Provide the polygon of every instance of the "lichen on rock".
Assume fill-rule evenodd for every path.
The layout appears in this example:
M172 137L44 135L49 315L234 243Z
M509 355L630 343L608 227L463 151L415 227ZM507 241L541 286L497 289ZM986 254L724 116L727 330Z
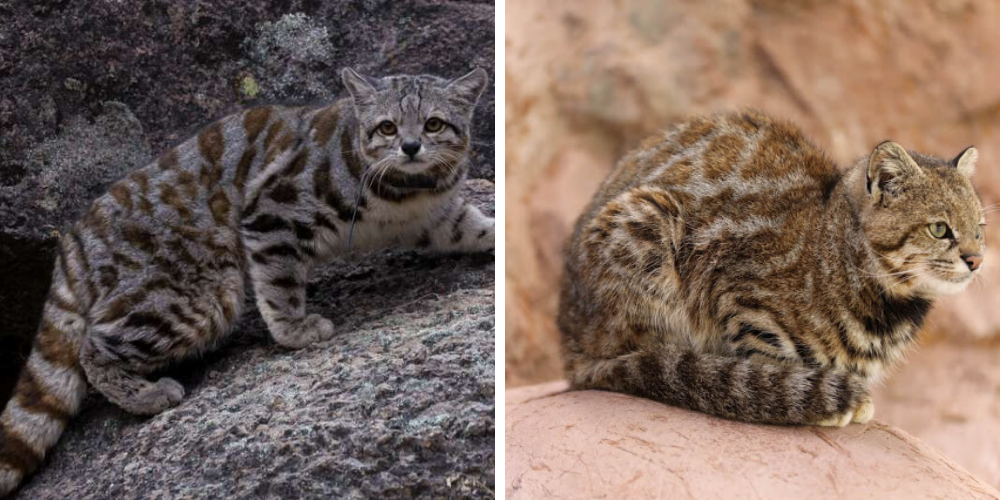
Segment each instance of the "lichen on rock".
M327 66L333 58L334 50L326 28L302 13L291 13L283 16L276 21L259 23L254 37L245 41L244 46L250 62L256 73L263 75L261 82L263 96L274 99L285 99L294 97L327 98L331 97L331 88L328 82L323 81L311 66Z

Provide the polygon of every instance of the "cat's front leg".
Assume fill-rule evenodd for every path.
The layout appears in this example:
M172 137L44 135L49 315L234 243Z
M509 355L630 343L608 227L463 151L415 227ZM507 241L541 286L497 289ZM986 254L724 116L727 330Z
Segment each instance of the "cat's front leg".
M329 339L335 332L331 321L317 314L307 314L305 308L306 288L310 268L293 233L281 230L275 224L275 230L247 238L250 276L254 288L257 306L275 341L283 346L296 349Z
M495 227L495 219L484 215L478 208L458 197L449 210L421 235L417 245L428 247L434 250L446 252L486 252L494 249Z

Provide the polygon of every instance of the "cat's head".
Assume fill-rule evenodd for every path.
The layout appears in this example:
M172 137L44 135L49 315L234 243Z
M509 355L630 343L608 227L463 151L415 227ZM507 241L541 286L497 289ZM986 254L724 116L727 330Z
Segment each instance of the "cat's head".
M979 154L970 146L951 161L907 151L898 144L888 141L876 146L866 163L862 225L881 266L883 279L913 293L929 297L960 292L967 286L982 267L985 248L985 224L983 208L970 180Z
M359 125L359 155L374 169L387 167L410 173L421 173L437 165L452 165L464 158L470 148L472 115L477 101L488 83L488 74L479 68L461 77L451 81L433 76L392 76L379 79L365 78L348 68L342 71L342 81L352 96Z

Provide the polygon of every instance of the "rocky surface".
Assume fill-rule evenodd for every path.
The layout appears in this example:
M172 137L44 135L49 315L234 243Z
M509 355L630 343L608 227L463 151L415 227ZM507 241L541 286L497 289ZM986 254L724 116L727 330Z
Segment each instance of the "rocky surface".
M201 363L192 363L172 371L189 390L189 398L177 410L146 420L131 417L93 396L43 471L21 494L22 498L111 497L444 496L483 496L493 489L493 256L432 257L409 253L387 253L331 266L310 285L310 308L330 316L342 331L334 341L307 351L289 352L272 345L256 312L247 316L230 346ZM0 401L5 401L37 324L50 277L55 236L77 218L106 186L213 120L247 106L262 103L310 104L344 94L337 73L347 65L364 74L431 73L455 78L478 66L493 74L494 5L489 1L250 1L156 0L139 3L0 0L0 193L0 360ZM493 212L493 87L482 96L476 111L472 180L467 187L485 208Z
M334 320L339 335L327 342L295 352L282 348L269 339L261 317L254 311L246 315L226 347L204 359L166 371L184 384L189 394L179 406L147 419L131 416L93 392L39 473L17 495L22 499L103 498L323 498L490 497L494 489L494 255L430 256L409 252L385 252L325 267L310 284L308 308ZM492 214L493 184L475 179L465 189L477 204Z
M505 490L507 498L717 498L928 498L997 499L1000 493L931 447L897 428L877 421L838 429L754 425L728 421L626 395L594 391L564 392L566 383L559 382L507 390L505 410Z
M992 84L1000 78L1000 36L993 28L1000 20L1000 4L984 0L779 2L758 0L729 0L722 3L632 1L612 3L595 0L544 2L513 0L507 4L505 44L506 171L506 382L512 386L562 377L554 320L563 246L576 217L618 158L648 135L688 115L753 106L794 121L837 162L844 165L889 138L916 150L950 157L972 143L980 149L980 163L974 179L986 206L1000 201L1000 86ZM998 488L997 441L978 437L998 433L1000 411L983 403L1000 395L1000 342L1000 232L987 229L987 258L980 283L936 305L925 330L928 354L917 353L876 398L876 416L937 444L948 441L948 454ZM959 352L981 352L962 361L962 379L956 379L955 357L945 354L950 344ZM911 370L936 375L917 378L925 383L910 383ZM906 403L888 394L908 394ZM996 223L995 213L986 217L989 225Z
M907 430L994 485L1000 485L1000 368L1000 350L995 341L957 340L939 340L923 344L895 374L891 383L877 391L875 395L877 418Z
M142 123L154 154L187 137L200 127L245 105L260 102L306 103L344 94L337 72L347 65L364 74L430 73L457 78L478 65L494 75L494 2L482 0L429 1L343 0L332 2L309 0L266 1L262 0L151 0L139 4L105 0L83 3L60 0L40 2L0 0L0 128L0 185L13 185L37 168L28 155L42 141L58 134L77 114L91 120L101 113L105 100L125 103ZM491 85L477 107L475 177L493 179L493 91Z

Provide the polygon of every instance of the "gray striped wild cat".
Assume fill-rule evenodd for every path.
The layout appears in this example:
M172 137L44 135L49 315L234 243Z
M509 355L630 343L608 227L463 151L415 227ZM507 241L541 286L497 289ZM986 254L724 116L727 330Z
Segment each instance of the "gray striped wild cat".
M297 349L332 338L336 330L332 321L306 310L306 286L311 270L348 250L365 251L389 247L411 247L443 252L486 252L494 249L494 221L457 195L468 170L473 109L489 78L480 68L452 81L425 75L367 79L346 68L341 75L350 96L321 107L260 106L222 119L110 187L108 193L94 201L87 215L59 239L58 257L41 325L12 397L0 417L0 496L7 494L38 467L80 405L89 383L116 405L134 414L153 415L182 402L185 388L171 378L147 378L160 368L214 348L240 317L248 284L254 288L256 304L277 344Z

